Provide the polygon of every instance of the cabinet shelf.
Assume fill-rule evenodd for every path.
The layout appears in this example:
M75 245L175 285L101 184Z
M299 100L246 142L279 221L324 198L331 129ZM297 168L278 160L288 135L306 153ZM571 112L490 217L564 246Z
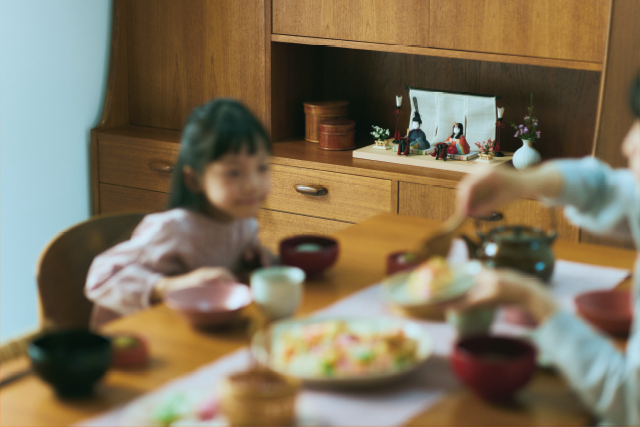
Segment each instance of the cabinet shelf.
M425 56L483 61L560 68L590 71L602 71L603 67L602 63L521 56L506 55L466 51L386 44L332 39L285 35L281 34L272 34L271 42L321 46L394 53L400 53Z

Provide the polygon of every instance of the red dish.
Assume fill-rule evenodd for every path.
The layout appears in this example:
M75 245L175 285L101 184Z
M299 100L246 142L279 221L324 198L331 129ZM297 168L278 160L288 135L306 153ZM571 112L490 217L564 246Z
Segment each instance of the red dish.
M238 317L242 309L250 304L252 300L251 292L248 286L238 283L226 283L207 286L192 287L169 292L166 296L165 301L168 307L178 312L190 323L196 327L209 327L229 323Z
M579 295L575 298L575 302L578 314L596 327L612 335L619 336L627 336L630 330L633 318L632 305L632 300L630 291L618 290L609 290L607 291L596 291L584 293Z
M336 240L326 237L307 235L300 235L280 241L280 254L281 260L284 265L298 267L304 271L308 280L321 279L325 270L333 265L338 258L339 250L339 246ZM302 247L310 248L309 250Z
M417 261L417 257L411 252L405 251L391 253L387 257L387 267L386 274L390 275L416 267L419 263Z
M504 401L509 399L529 382L536 369L536 349L530 344L522 340L504 337L480 336L474 336L462 340L457 343L451 357L451 362L454 370L459 379L473 390L483 399L494 402Z
M121 368L126 369L144 366L148 362L149 356L149 348L147 340L142 336L132 333L116 333L111 336L112 352L113 355L112 364L115 368Z

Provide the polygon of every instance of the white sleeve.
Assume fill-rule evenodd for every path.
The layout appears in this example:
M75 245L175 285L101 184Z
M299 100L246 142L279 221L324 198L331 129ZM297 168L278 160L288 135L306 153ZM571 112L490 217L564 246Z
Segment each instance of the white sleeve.
M622 353L615 348L610 341L576 317L566 312L559 312L537 329L535 338L540 351L559 369L587 405L606 422L618 425L640 425L640 317L635 317L632 334L627 345L626 353ZM636 299L635 306L636 313L640 312L640 300Z
M629 235L630 229L627 217L629 212L640 212L640 192L636 178L630 170L626 169L613 170L609 166L594 158L586 158L578 160L560 160L547 163L544 167L552 168L558 170L563 177L564 183L563 191L558 198L545 200L548 204L557 205L566 205L565 214L571 222L592 232L601 234L615 232L621 235Z

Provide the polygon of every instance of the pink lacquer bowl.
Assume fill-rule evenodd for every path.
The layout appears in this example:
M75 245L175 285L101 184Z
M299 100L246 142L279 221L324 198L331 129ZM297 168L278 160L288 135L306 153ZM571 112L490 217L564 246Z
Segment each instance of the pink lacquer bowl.
M339 250L339 246L337 241L327 237L308 235L301 235L286 239L280 241L280 254L281 260L284 265L297 267L303 270L309 280L321 279L326 269L332 266L338 258ZM311 250L306 250L309 248L316 248Z
M166 295L165 300L166 305L181 314L187 321L195 327L210 327L230 323L238 317L242 309L250 304L252 300L252 295L248 286L238 283L225 283L206 286L201 286L182 289L170 292Z
M607 291L597 291L589 292L578 295L575 299L576 308L579 315L596 327L612 335L619 336L627 336L630 330L633 317L631 292L624 290L609 290Z
M466 338L457 343L451 357L451 363L458 378L482 398L488 401L497 402L508 400L529 382L536 369L536 349L530 344L525 341L512 338L483 335Z

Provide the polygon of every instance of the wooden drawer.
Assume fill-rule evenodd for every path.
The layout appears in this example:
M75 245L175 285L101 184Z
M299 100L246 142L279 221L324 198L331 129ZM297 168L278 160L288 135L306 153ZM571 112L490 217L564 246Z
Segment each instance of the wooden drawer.
M608 22L610 0L458 0L430 0L429 46L434 48L547 58L603 63Z
M131 188L107 184L100 184L100 214L123 212L157 212L165 209L168 199L169 194L158 192Z
M429 0L322 0L273 0L272 5L273 34L293 35L322 38L415 46L428 46Z
M349 223L329 220L262 209L258 212L259 232L260 243L272 250L275 255L279 252L279 243L282 239L301 234L317 234L326 235L334 233L352 224Z
M455 209L456 193L455 189L401 182L399 188L399 214L414 216L443 221L449 218L453 213ZM487 223L486 228L502 225L522 225L538 227L549 231L554 227L553 214L555 217L555 225L559 238L569 241L579 242L579 229L568 222L564 216L561 209L550 209L538 201L519 199L497 210L504 215L504 220L499 222Z
M391 188L391 180L379 179L279 165L271 165L272 189L264 207L268 209L348 222L358 222L379 213L388 213L392 211ZM308 185L320 185L327 189L327 194L320 196L312 196L298 193L294 187L299 184Z
M99 159L99 182L169 193L172 175L171 171L177 160L179 148L179 144L164 142L139 140L115 141L104 139L98 139Z

